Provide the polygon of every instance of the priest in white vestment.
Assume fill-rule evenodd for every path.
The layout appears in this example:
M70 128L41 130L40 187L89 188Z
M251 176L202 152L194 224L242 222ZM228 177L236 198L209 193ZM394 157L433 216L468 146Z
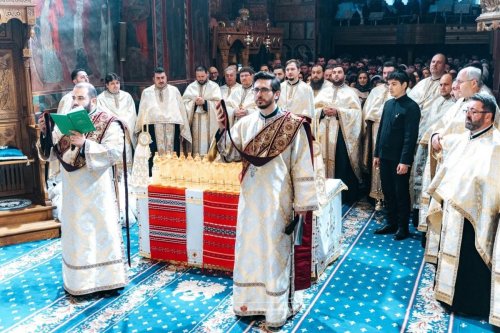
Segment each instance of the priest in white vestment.
M130 94L120 89L120 77L114 73L108 73L105 77L105 85L106 89L97 97L97 105L100 110L108 111L126 124L127 128L126 134L127 150L127 155L131 157L136 146L136 137L134 134L137 116L135 102ZM120 188L119 187L120 219L124 226L126 216L124 211L125 203L125 180L122 170L120 170L117 176ZM129 200L129 216L130 222L135 223L137 214L135 207L135 199ZM132 164L127 166L128 177L130 177L132 169Z
M187 87L182 97L188 117L192 136L192 148L190 152L194 155L196 154L205 155L207 154L210 144L218 128L216 117L215 105L222 99L221 91L218 85L208 79L206 68L201 65L195 69L196 80Z
M191 143L192 139L186 111L179 90L175 87L167 83L167 76L165 70L161 67L157 67L154 72L154 85L147 88L142 92L135 129L136 135L146 130L151 136L152 141L150 147L152 155L149 161L149 168L151 173L153 157L156 151L161 155L171 152L175 152L179 155L183 147Z
M59 102L57 110L57 114L65 114L70 111L73 107L73 98L72 91L62 97L62 98ZM87 74L85 70L80 68L73 70L71 74L71 78L74 85L75 85L81 82L89 82L89 79Z
M128 140L134 149L136 145L136 138L133 134L136 126L137 114L134 100L129 93L120 89L120 79L118 75L114 73L108 73L105 78L105 85L106 89L97 97L97 104L100 109L105 109L126 123L129 130L129 134Z
M500 276L498 267L499 247L497 243L500 206L500 188L498 180L500 176L500 133L493 123L498 108L493 97L485 94L476 94L470 98L466 106L465 127L469 130L459 134L449 135L442 139L443 150L445 158L428 189L432 199L430 204L428 218L429 228L439 228L441 232L434 289L436 299L446 304L449 310L463 314L489 318L489 322L500 327Z
M244 67L239 71L241 84L226 101L226 105L228 110L229 116L229 121L231 126L239 120L244 117L258 110L257 106L255 102L253 90L253 83L254 71L249 67Z
M53 213L55 218L59 218L61 203L61 182L59 161L55 160L48 163L47 190L48 195L54 207ZM71 91L64 95L59 102L57 110L57 114L66 114L73 108L73 92ZM88 76L85 70L79 68L72 71L71 76L72 81L75 85L81 82L89 82Z
M285 70L286 74L286 78L284 82L281 83L281 93L278 102L278 106L283 110L291 112L297 115L304 115L312 119L314 116L314 95L311 87L301 80L299 78L299 61L292 59L287 61Z
M311 70L310 80L309 84L313 91L314 97L315 99L321 91L326 88L332 86L332 83L324 78L324 74L323 67L319 65L314 65Z
M279 327L285 324L288 318L297 312L301 306L299 294L294 287L294 244L293 237L284 233L285 226L289 224L293 213L302 215L317 208L317 198L314 182L312 156L307 133L303 124L304 118L289 113L285 114L275 103L280 93L279 81L272 74L260 72L255 75L254 91L256 104L260 110L241 119L230 129L235 147L224 131L224 116L219 112L218 148L223 160L228 162L241 160L241 155L236 151L235 146L253 158L257 156L275 156L264 164L257 167L244 159L238 210L238 219L236 235L235 264L233 274L233 311L240 316L264 315L266 327ZM269 144L276 148L261 155L259 150ZM284 129L289 135L285 140L273 140L280 135Z
M73 93L75 100L74 106L81 106L87 110L96 130L85 134L74 132L70 135L63 135L56 126L52 133L52 141L57 146L47 145L44 134L39 146L40 158L51 160L61 160L62 204L60 217L61 223L62 268L64 289L72 295L82 295L100 291L122 288L128 283L119 215L113 175L113 166L123 161L124 143L124 131L113 115L96 107L97 92L90 83L80 83L75 86ZM43 134L46 130L45 121L41 120L40 125Z
M442 151L441 141L450 135L462 134L466 131L464 124L466 117L464 110L470 97L479 92L483 93L483 84L481 80L481 74L480 70L474 67L466 67L459 72L457 76L461 98L452 106L447 111L433 126L431 135L429 141L429 154L424 171L422 182L424 191L433 178L440 166L440 162L446 159L446 151ZM426 238L426 259L431 262L436 260L437 253L440 240L440 230L426 227L426 219L428 212L428 208L425 204L426 197L422 194L420 211L419 228L420 231L427 231ZM499 112L495 112L494 126L499 128Z
M428 155L428 144L433 125L437 123L440 119L455 102L454 98L451 96L452 82L452 76L449 74L444 74L440 80L440 97L435 100L430 110L426 112L425 118L421 118L419 126L419 135L417 141L418 144L413 165L411 169L410 187L412 196L412 205L415 214L415 211L420 212L420 208L422 195L422 179ZM413 217L413 224L417 227L419 218L414 214Z
M227 101L229 99L233 92L234 92L238 89L237 88L241 86L241 84L237 82L236 75L237 77L237 71L236 67L231 65L232 66L229 66L224 70L225 84L220 87L222 100L223 99Z
M368 96L363 108L363 119L365 123L363 131L363 164L364 171L370 175L370 185L369 196L374 199L381 202L384 198L383 196L380 178L380 170L374 167L372 161L375 148L375 144L377 140L377 135L385 102L392 97L386 84L382 84L373 88ZM389 74L395 71L395 65L391 63L384 63L382 76L385 83Z
M322 90L315 99L316 117L315 115L316 140L319 141L326 171L326 177L340 179L347 185L348 190L342 192L343 202L351 203L359 198L359 186L362 180L361 163L362 110L360 101L355 91L345 84L345 75L342 67L338 66L332 69L333 86Z
M446 56L440 53L433 56L430 65L430 70L431 76L421 80L412 88L408 95L411 98L419 105L421 112L421 123L426 121L427 114L430 110L435 100L439 98L440 94L440 79L445 72Z

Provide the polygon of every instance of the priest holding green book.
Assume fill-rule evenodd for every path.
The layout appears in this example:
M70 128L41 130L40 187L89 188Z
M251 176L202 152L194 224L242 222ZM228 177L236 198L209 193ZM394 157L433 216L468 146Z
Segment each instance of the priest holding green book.
M97 93L93 85L86 83L78 83L73 90L73 108L83 108L88 115L80 114L77 123L89 120L95 130L83 133L73 130L64 134L57 125L53 129L47 115L38 121L42 134L38 145L40 158L49 161L59 160L61 164L62 188L62 202L60 212L64 289L72 295L83 295L101 291L123 288L128 282L126 271L126 262L122 246L121 226L119 222L119 212L113 174L113 169L117 164L125 162L124 144L125 126L113 115L97 108ZM85 132L86 128L75 126ZM56 124L61 124L57 119Z

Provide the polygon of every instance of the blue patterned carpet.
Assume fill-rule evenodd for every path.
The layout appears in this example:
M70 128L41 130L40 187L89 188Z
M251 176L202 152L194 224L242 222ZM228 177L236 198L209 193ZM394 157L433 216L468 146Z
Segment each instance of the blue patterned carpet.
M67 295L62 288L60 240L48 240L0 248L0 332L214 332L259 332L263 325L260 318L249 319L234 317L231 307L232 281L228 275L192 268L178 267L138 257L137 225L132 230L133 264L129 272L130 284L119 293L76 298ZM433 300L432 289L434 272L432 265L422 264L423 252L417 235L401 242L394 242L391 236L374 236L373 231L380 226L370 205L363 201L352 207L344 207L343 255L327 269L318 282L304 293L305 304L301 311L281 329L284 332L490 332L493 328L483 321L448 314Z

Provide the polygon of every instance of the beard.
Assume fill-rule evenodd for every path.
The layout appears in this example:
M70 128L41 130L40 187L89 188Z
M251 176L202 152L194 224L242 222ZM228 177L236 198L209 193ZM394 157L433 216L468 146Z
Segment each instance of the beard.
M322 86L325 80L323 79L325 78L323 78L316 80L312 79L310 82L310 85L312 89L316 91L321 89Z
M270 100L263 100L261 101L257 100L257 107L260 109L266 109L268 107L273 103L273 99L268 99Z
M334 86L338 86L337 87L342 85L342 83L343 85L345 81L344 79L340 80L334 80L333 78L332 82Z
M207 79L202 81L198 80L196 81L201 85L202 85L206 84L208 80Z
M481 127L481 126L482 125L477 122L472 121L472 119L466 119L465 124L465 126L468 130L473 131L474 131Z

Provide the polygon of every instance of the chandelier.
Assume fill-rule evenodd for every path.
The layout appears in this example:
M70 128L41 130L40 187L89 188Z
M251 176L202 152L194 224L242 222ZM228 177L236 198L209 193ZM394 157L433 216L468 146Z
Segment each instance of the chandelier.
M248 46L253 42L254 38L250 31L247 31L247 33L243 40L244 40L245 44Z
M263 43L265 47L267 52L269 52L269 51L271 44L270 31L269 33L270 23L268 18L266 21L266 36L263 42Z

